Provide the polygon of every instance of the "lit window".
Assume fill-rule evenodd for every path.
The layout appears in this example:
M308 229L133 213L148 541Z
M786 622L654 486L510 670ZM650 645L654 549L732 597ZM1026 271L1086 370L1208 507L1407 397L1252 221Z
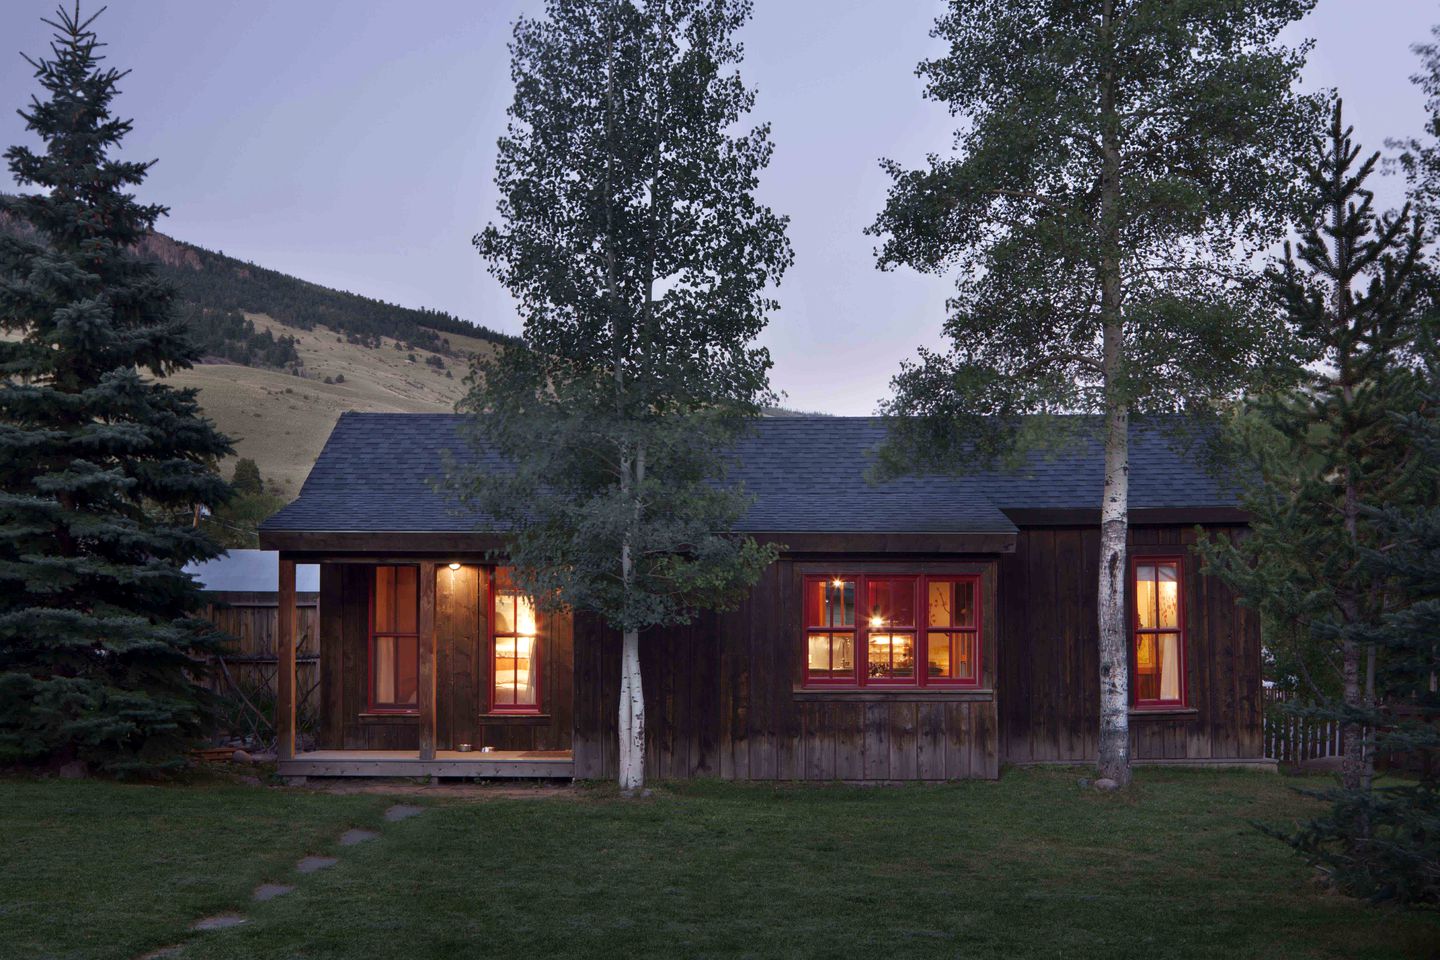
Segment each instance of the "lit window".
M372 601L370 652L370 709L380 711L413 711L418 705L418 569L413 566L381 566L376 568Z
M868 578L867 583L867 676L873 681L910 681L916 677L916 633L915 600L916 578Z
M807 655L807 681L832 681L855 682L856 580L852 578L826 577L808 579L805 586L805 616Z
M935 687L977 685L980 681L980 641L979 580L978 576L860 575L835 574L804 579L805 684L816 685Z
M535 712L539 710L538 687L538 668L539 640L536 611L532 598L518 591L509 568L497 568L494 576L493 605L492 709L498 712Z
M1135 561L1134 699L1137 706L1164 705L1179 705L1185 702L1183 675L1183 630L1181 622L1180 565L1179 560L1159 560L1140 558Z
M972 682L977 679L978 625L976 606L976 581L969 579L929 579L927 587L928 608L927 625L927 677L933 680Z

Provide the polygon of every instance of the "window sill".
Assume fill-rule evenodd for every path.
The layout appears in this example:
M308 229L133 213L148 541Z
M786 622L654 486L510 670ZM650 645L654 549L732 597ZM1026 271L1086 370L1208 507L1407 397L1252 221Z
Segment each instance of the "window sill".
M1158 706L1156 707L1132 707L1127 711L1130 717L1156 716L1177 717L1198 717L1199 713L1198 708L1178 706Z
M492 713L481 713L477 719L480 724L485 725L511 724L516 725L547 725L553 720L552 715L540 713Z
M418 712L362 712L357 716L361 722L372 724L384 724L388 723L407 724L417 723L419 718Z
M994 700L994 690L987 688L937 688L921 689L865 688L792 688L792 697L798 701L821 702L985 702Z

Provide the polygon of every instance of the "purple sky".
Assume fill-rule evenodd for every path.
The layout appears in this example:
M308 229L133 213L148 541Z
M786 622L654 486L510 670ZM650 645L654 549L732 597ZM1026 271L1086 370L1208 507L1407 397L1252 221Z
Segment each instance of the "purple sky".
M122 87L120 110L136 122L126 153L158 160L143 195L173 208L160 228L176 237L325 284L408 305L437 307L502 330L519 331L508 296L488 275L468 239L493 216L492 164L511 91L505 45L516 14L540 9L538 0L410 0L404 3L271 0L113 0L97 25L114 64L135 70ZM764 338L775 358L773 381L794 408L844 414L872 413L900 362L922 344L937 345L949 280L874 270L873 241L861 233L882 205L887 183L876 163L882 155L916 165L927 151L948 150L951 122L942 107L922 100L914 65L937 50L927 31L942 4L933 0L761 0L744 37L748 54L742 73L759 92L755 118L771 122L777 151L760 189L765 200L790 218L796 263L777 292L782 305ZM1440 20L1440 4L1410 0L1324 0L1293 36L1316 38L1306 84L1339 87L1362 143L1377 149L1385 137L1417 133L1424 121L1422 96L1407 80L1418 64L1408 48ZM43 52L49 31L38 20L54 9L54 0L5 0L0 15L0 145L29 141L13 111L35 90L30 69L15 51ZM1394 179L1380 185L1384 201L1400 196ZM7 173L0 172L0 189L13 189Z

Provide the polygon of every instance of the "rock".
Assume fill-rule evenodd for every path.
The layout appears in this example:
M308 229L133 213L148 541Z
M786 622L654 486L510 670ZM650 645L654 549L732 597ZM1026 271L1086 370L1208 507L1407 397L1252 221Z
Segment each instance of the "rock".
M384 818L386 821L393 822L410 818L418 815L423 812L423 808L418 806L402 804L398 804L392 806L385 811Z
M296 869L299 873L306 874L313 873L319 870L328 868L334 865L339 861L334 857L308 856L297 862Z
M198 921L192 925L191 929L197 931L206 931L224 929L240 925L246 922L245 918L239 914L229 913L205 918Z
M345 831L341 836L338 843L342 846L351 846L371 840L376 839L379 835L372 831L357 828Z
M249 764L255 762L253 757L249 753L242 749L236 749L233 753L231 757L232 762L245 764Z
M256 888L253 894L253 899L258 902L264 902L294 891L294 885L267 883Z
M1110 778L1101 778L1094 781L1093 785L1095 789L1103 791L1113 791L1119 788L1118 782Z
M68 780L85 779L89 777L89 769L88 765L85 761L77 760L72 760L59 767L58 774L59 778Z
M277 755L272 751L258 751L251 754L251 761L257 764L275 763L277 760Z
M1083 790L1088 789L1092 786L1092 781L1088 778L1080 778L1076 781L1078 788Z
M262 786L263 784L259 777L246 775L238 778L238 782L246 785L255 786Z

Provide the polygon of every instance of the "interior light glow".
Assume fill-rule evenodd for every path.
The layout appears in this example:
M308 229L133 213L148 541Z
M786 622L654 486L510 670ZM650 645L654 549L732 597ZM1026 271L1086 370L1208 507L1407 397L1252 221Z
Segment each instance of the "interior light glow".
M447 565L451 571L458 571L461 565L457 562L452 562Z
M880 615L875 615L870 618L870 626L873 628L878 628L884 626L884 620Z

